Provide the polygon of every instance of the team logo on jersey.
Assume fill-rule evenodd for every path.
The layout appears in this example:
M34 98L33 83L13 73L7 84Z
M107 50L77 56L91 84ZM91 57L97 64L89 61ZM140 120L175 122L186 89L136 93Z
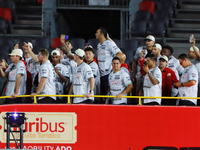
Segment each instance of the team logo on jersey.
M116 75L115 78L116 79L120 79L120 75Z
M168 79L171 77L171 73L168 73L167 75Z
M75 78L79 79L81 76L81 74L74 74L74 78Z
M114 81L110 81L110 85L118 85L119 84L119 80L112 80Z

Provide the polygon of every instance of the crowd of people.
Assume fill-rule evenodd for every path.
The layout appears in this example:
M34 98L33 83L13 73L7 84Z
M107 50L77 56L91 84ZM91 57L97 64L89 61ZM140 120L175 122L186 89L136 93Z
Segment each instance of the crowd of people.
M19 47L18 42L10 54L11 64L8 65L4 59L0 63L0 76L8 79L5 88L5 96L12 96L4 101L5 104L27 103L32 103L34 95L45 95L37 98L37 103L66 103L66 98L62 97L50 97L47 95L64 95L68 94L81 95L85 97L77 97L71 98L71 103L78 104L82 103L89 104L108 104L127 105L127 98L122 98L122 96L127 96L130 92L134 96L145 96L150 98L144 98L142 102L145 105L184 105L193 106L197 105L197 99L198 89L198 85L200 69L200 55L198 47L195 46L195 38L190 42L191 46L187 54L182 54L176 59L173 55L173 48L167 45L163 46L155 42L154 36L149 35L145 38L146 46L140 46L136 51L133 60L132 73L129 65L125 63L126 56L109 36L106 28L98 28L95 35L99 43L97 46L97 56L95 56L95 52L92 46L88 44L83 48L76 49L74 55L71 51L73 47L69 40L65 40L65 35L61 34L60 38L62 45L58 47L50 53L45 49L41 49L37 55L32 52L33 46L31 42L24 42L23 51ZM94 97L91 95L106 95L117 96L113 98ZM154 98L149 97L176 97L178 99ZM28 95L32 96L27 98L17 97L19 95ZM177 97L185 97L181 99ZM191 100L189 97L193 97Z

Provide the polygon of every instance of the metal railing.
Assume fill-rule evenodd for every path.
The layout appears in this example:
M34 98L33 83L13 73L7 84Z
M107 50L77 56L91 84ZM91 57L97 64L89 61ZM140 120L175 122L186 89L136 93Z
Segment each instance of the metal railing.
M138 98L139 100L139 101L138 105L142 105L142 99L154 99L158 98L165 99L198 99L196 100L200 99L200 97L155 97L139 96L120 96L123 98ZM71 104L70 99L70 97L85 97L85 95L37 95L33 96L27 95L19 95L16 97L34 97L34 102L32 103L37 104L37 97L66 97L68 98L67 103L67 104ZM116 98L116 96L100 95L93 95L90 97L103 98ZM0 99L11 98L11 96L0 96Z

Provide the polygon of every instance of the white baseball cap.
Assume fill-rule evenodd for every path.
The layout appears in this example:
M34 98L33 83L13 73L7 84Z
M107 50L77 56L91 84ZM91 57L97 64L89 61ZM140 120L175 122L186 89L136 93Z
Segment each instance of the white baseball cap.
M151 35L149 35L144 39L146 40L155 41L155 37Z
M28 44L32 49L33 47L33 46L31 42L28 42Z
M79 49L76 50L75 53L76 54L81 57L83 57L85 54L84 50L83 50L79 48Z
M162 46L160 44L156 43L156 45L155 43L153 47L155 47L161 50L162 50Z
M193 46L192 48L191 46L189 50L194 52ZM199 48L195 46L194 46L197 50L199 53Z
M21 49L16 49L12 50L12 52L8 55L17 55L18 56L23 57L23 53Z
M55 55L60 56L60 52L57 50L53 50L51 53L51 55Z
M168 61L168 57L164 55L163 55L161 56L160 56L159 60L162 59L164 59L167 63Z

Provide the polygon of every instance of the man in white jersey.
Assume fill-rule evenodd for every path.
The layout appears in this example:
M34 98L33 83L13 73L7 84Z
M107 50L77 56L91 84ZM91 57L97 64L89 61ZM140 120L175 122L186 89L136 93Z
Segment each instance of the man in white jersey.
M95 81L94 94L95 95L100 95L100 75L99 68L96 62L94 61L93 60L94 56L94 52L93 48L88 46L88 47L85 48L85 60L87 64L91 67ZM95 98L95 102L93 103L101 103L99 98Z
M173 53L173 48L171 46L167 45L166 45L162 47L161 55L163 55L167 56L168 60L168 62L167 67L171 69L175 72L177 78L179 81L179 79L181 75L184 70L184 69L180 64L178 60L179 59L177 59L172 55ZM173 86L172 89L172 97L177 97L178 95L178 89Z
M54 67L56 79L55 80L56 84L55 82L56 88L56 95L63 95L64 93L63 85L68 82L69 76L70 66L66 66L60 63L60 52L57 50L53 50L51 53L51 57L52 63ZM57 97L56 100L57 103L62 103L62 99L64 98L61 97Z
M112 61L112 66L113 70L109 75L109 89L110 95L116 96L116 98L112 98L111 104L127 104L127 98L121 98L121 96L127 96L127 94L133 87L130 77L130 75L125 72L125 71L121 69L121 62L119 58L118 57L114 57ZM106 103L108 103L107 101Z
M98 28L95 35L97 40L101 41L100 42L97 46L97 60L99 67L100 72L101 90L101 94L106 96L108 88L109 87L108 82L108 76L109 74L112 70L112 65L111 65L113 57L116 56L120 58L121 58L122 55L120 54L122 53L120 49L117 47L115 43L110 41L111 40L107 40L107 37L108 33L106 29L101 27L102 28Z
M39 51L38 57L39 61L42 65L40 67L38 77L38 82L39 82L37 90L36 88L36 93L32 93L31 96L34 96L39 94L44 95L56 95L55 82L55 71L53 66L48 59L49 55L48 51L45 49L43 49ZM55 102L56 98L54 97L38 97L38 103L51 103Z
M143 54L143 58L147 57L146 56L151 54L152 52L153 46L155 43L155 37L151 35L149 35L145 38L146 44L146 46L141 46L138 48L137 49L135 53L132 65L133 73L133 78L134 82L136 80L134 87L136 89L133 91L136 91L136 95L138 95L140 90L142 89L139 88L143 80L142 81L143 76L144 75L140 73L140 65L139 60L142 52Z
M23 49L25 56L24 54L26 65L27 63L27 70L31 73L33 81L35 77L39 70L40 65L39 61L37 57L38 56L34 54L32 50L33 48L33 47L32 43L28 42L24 42ZM19 44L17 43L14 48L14 49L19 48Z
M25 65L21 60L23 56L22 55L22 50L20 49L15 49L11 52L10 56L11 62L12 62L5 71L5 73L2 69L2 65L0 68L0 76L4 78L7 77L8 79L8 81L6 91L6 96L12 96L11 99L5 99L5 104L18 103L22 103L22 98L16 98L18 94L19 95L25 95L26 91L26 69Z
M186 54L181 54L178 58L181 65L183 66L184 70L180 79L180 82L174 83L174 86L178 87L179 95L179 97L197 97L198 79L198 72L195 66L191 63ZM180 99L179 105L182 105L193 106L197 105L197 99Z
M143 65L143 69L146 73L145 78L144 76L143 91L144 96L153 97L161 97L162 95L162 74L160 70L156 65L157 58L152 54L148 56L147 55L146 61L147 65L145 64ZM144 105L161 105L161 98L152 99L150 98L146 98L148 99L144 99Z
M162 49L161 45L157 43L156 43L153 45L152 54L154 54L157 59L156 66L159 66L159 60L161 56L160 54Z
M85 97L76 97L73 99L73 103L84 103L89 104L93 103L94 99L95 98L90 96L92 96L94 92L93 93L95 82L91 67L83 61L85 53L82 49L77 49L75 52L74 59L77 64L77 68L75 70L73 74L73 80L72 84L70 88L69 94L71 94L73 92L74 95L85 95Z

